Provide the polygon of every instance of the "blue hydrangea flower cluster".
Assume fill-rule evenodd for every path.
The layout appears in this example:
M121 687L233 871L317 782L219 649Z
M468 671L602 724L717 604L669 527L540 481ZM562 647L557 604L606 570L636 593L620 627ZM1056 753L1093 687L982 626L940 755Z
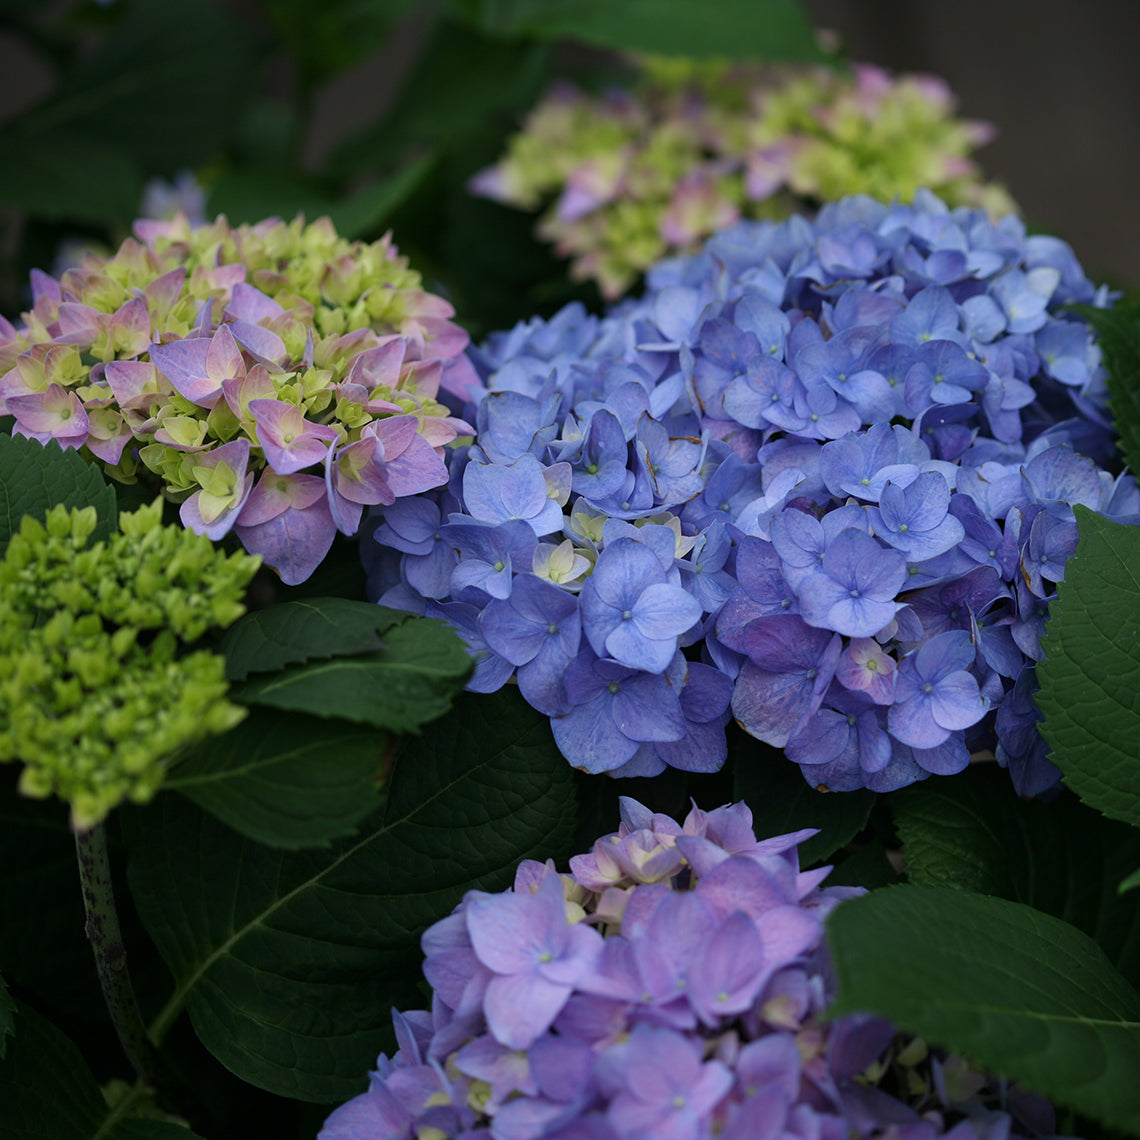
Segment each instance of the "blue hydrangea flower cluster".
M862 889L819 886L831 868L800 872L797 846L812 830L758 841L745 804L689 813L683 825L623 798L621 828L572 860L568 876L533 860L518 866L513 892L469 892L454 912L424 933L425 974L433 990L432 1010L393 1014L399 1052L379 1058L367 1091L332 1112L317 1140L403 1140L413 1136L483 1140L682 1140L799 1137L814 1140L852 1140L889 1135L919 1140L1048 1135L1054 1128L1052 1109L1040 1099L971 1069L961 1058L932 1054L920 1040L900 1041L888 1022L864 1014L822 1021L834 988L823 938L823 919L838 903Z
M784 749L814 787L886 791L964 768L972 754L995 752L1022 794L1039 794L1058 780L1036 728L1034 667L1050 599L1077 544L1076 503L1123 522L1140 522L1140 494L1132 477L1107 472L1113 453L1101 356L1088 324L1063 307L1074 302L1108 305L1062 240L1026 234L1021 221L948 206L924 191L908 206L851 197L825 207L813 221L742 222L714 237L699 254L662 263L649 273L647 293L596 318L575 306L496 335L474 356L484 381L463 416L478 425L475 443L450 453L448 487L387 506L366 551L373 599L450 620L479 658L472 689L490 691L514 677L528 702L549 716L562 754L585 771L646 777L665 768L710 772L724 763L729 716L760 740Z

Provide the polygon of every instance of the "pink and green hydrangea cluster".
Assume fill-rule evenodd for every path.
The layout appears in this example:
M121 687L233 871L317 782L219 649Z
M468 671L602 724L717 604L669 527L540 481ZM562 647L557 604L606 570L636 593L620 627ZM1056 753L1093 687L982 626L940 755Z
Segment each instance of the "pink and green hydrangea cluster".
M824 918L840 902L863 889L821 886L831 867L800 871L798 846L812 830L758 840L745 804L691 811L682 824L623 798L621 827L570 861L570 874L558 874L553 861L521 863L511 892L469 892L455 911L423 934L424 972L434 994L430 1010L393 1014L399 1052L378 1059L368 1090L330 1115L318 1140L402 1140L411 1136L456 1140L699 1140L856 1139L891 1136L917 1140L1047 1135L1053 1131L1053 1111L1038 1098L974 1070L960 1058L934 1054L919 1040L898 1039L890 1023L864 1014L824 1020L835 990L824 938Z
M951 204L981 206L995 213L1009 212L1014 203L999 185L984 182L970 152L993 136L990 125L955 117L955 96L938 77L918 74L895 77L872 65L856 65L849 74L817 66L773 66L644 59L636 87L595 97L564 83L532 111L500 162L474 177L474 192L530 211L552 201L539 223L538 233L571 261L572 276L596 281L606 299L617 299L653 262L686 249L742 217L779 218L853 193L909 201L920 186L934 190Z
M216 541L231 530L290 585L305 579L326 554L336 533L355 534L363 508L427 489L445 481L444 448L468 427L437 400L441 388L465 388L472 377L463 352L468 340L447 301L428 293L388 238L369 244L340 239L327 219L233 227L224 218L195 228L180 216L170 221L139 221L132 237L110 258L89 255L57 280L37 270L32 273L33 305L17 327L0 317L0 412L15 416L14 434L84 450L121 482L156 477L167 496L179 502L183 524Z

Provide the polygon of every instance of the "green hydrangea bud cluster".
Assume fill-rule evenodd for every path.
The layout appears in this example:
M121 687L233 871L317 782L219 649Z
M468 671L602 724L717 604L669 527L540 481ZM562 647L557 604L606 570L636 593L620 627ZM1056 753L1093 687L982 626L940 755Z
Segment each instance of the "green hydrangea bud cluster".
M969 154L994 134L989 124L955 118L955 98L942 80L926 75L892 76L872 65L856 65L849 75L819 66L771 66L643 57L633 89L592 97L569 85L560 85L528 115L522 131L511 139L504 159L472 180L473 192L531 211L554 199L539 221L538 233L572 261L571 272L576 279L594 279L608 300L622 295L643 271L663 257L686 250L740 217L781 218L854 193L909 201L920 187L930 188L950 204L983 207L996 214L1011 212L1016 206L1001 186L984 182Z
M42 798L54 793L71 803L72 825L79 831L97 823L123 799L144 803L157 792L169 761L186 746L235 726L246 712L226 699L225 658L207 651L181 652L210 629L228 626L245 612L241 598L260 560L242 552L226 555L201 535L161 523L161 499L119 518L120 531L105 542L89 542L97 522L95 509L52 508L44 522L25 516L0 562L0 761L23 761L19 787L25 795Z

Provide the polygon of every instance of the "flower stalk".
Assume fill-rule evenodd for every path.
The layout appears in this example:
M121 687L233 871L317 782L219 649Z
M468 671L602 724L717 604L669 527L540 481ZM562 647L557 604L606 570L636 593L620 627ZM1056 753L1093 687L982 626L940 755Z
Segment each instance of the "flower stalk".
M127 956L114 899L104 824L99 823L76 833L76 850L86 918L85 931L94 955L99 982L112 1022L127 1059L141 1081L154 1087L159 1066L156 1051L143 1023L127 967Z

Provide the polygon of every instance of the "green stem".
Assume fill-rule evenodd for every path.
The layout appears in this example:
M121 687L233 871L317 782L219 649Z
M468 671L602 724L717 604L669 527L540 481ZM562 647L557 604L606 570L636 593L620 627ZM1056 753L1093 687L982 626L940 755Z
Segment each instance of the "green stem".
M162 1041L182 1012L184 1000L184 993L179 989L166 1004L152 1023L149 1032L150 1039L157 1045L161 1045Z
M92 1138L92 1140L101 1140L105 1137L111 1135L116 1127L122 1120L130 1118L136 1105L145 1102L151 1091L148 1085L140 1081L135 1083L119 1102L111 1110Z
M142 1020L126 964L126 955L114 900L104 825L99 823L75 836L80 879L86 914L86 935L92 946L100 986L116 1032L127 1058L142 1082L154 1086L159 1066L156 1051Z

